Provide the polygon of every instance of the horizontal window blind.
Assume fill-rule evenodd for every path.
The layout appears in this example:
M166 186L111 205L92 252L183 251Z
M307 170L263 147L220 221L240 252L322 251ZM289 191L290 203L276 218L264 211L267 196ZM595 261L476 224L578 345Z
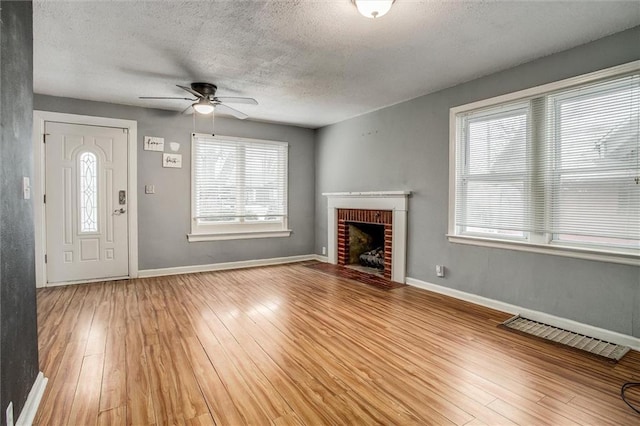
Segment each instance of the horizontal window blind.
M201 224L282 222L287 213L287 144L255 141L246 141L203 135L195 135L193 142L194 219Z
M523 237L528 224L526 219L528 168L527 161L529 104L519 104L465 115L462 121L462 135L465 149L459 157L457 190L460 201L457 206L456 217L458 226L468 233L483 233L515 237Z
M640 159L639 153L640 143L639 133L640 119L640 75L632 75L554 94L547 97L548 118L544 131L548 146L542 156L542 163L546 165L546 184L552 197L546 232L553 233L553 240L640 247L640 187L638 183Z
M538 244L553 243L639 249L640 242L640 75L636 73L539 95L519 101L460 113L456 115L455 232L459 235L470 234L502 239L520 239Z

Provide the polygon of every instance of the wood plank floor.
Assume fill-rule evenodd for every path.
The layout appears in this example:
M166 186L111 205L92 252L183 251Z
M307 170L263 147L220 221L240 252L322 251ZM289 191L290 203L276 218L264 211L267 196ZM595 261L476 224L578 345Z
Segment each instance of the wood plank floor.
M295 265L291 265L41 289L37 292L41 368L49 382L36 418L37 425L183 425L240 424L277 425L366 424L510 425L639 424L640 419L618 396L622 382L640 379L640 353L632 352L615 365L497 328L509 315L411 287L385 291Z

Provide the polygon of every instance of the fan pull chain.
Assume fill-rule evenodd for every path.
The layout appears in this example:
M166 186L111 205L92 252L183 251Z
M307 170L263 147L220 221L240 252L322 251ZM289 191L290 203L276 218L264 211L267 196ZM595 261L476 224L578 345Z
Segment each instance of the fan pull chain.
M195 109L192 113L193 127L193 132L195 135L196 131L196 127L195 120L196 122L195 118L196 114Z
M212 136L215 136L215 108L214 106L214 111L211 112L212 118Z

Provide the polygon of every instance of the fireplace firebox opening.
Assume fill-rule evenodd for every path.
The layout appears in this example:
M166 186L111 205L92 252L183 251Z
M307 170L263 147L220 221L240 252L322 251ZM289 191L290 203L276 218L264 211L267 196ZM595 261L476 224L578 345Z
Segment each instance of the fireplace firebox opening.
M376 272L375 270L384 271L384 225L380 224L348 222L348 244L349 250L348 265L358 265L365 268L370 268L375 269L369 272Z
M338 265L349 266L367 272L381 275L388 279L391 279L392 243L392 211L384 210L338 209Z

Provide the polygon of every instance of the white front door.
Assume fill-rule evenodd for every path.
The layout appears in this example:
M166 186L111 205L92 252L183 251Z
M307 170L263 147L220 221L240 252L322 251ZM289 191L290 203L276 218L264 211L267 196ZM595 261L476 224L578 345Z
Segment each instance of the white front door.
M52 283L93 280L126 277L129 273L127 209L128 197L128 135L125 129L53 122L45 122L45 162L46 268L47 282Z

